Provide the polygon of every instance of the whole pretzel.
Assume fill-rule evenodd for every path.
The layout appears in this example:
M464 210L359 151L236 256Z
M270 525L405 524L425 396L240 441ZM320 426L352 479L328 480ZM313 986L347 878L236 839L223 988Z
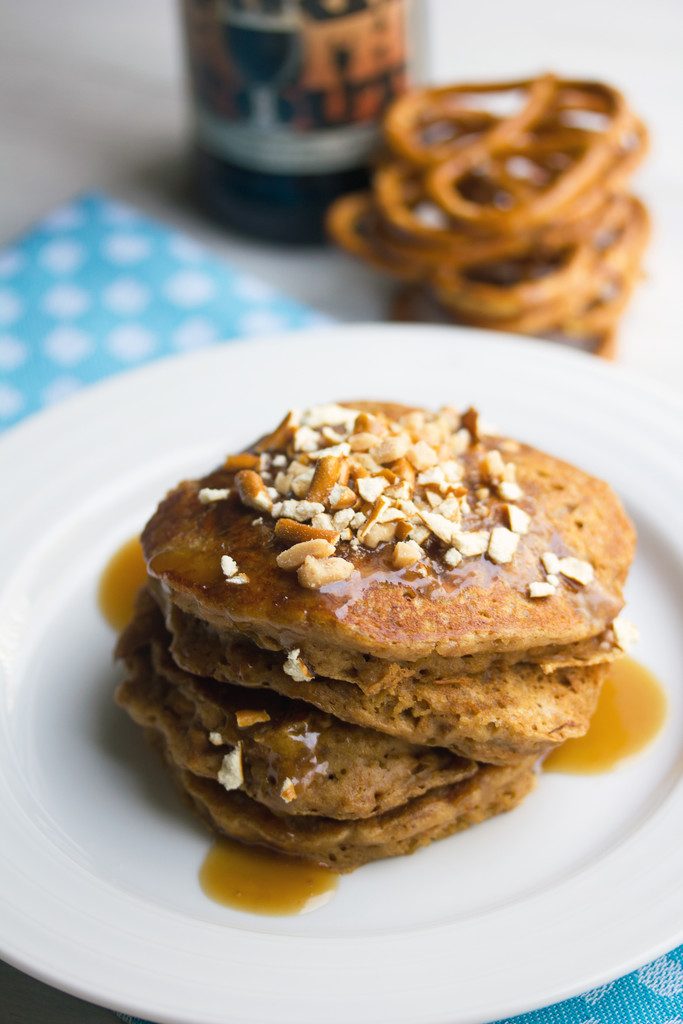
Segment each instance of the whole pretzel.
M629 179L647 149L647 132L618 91L604 83L573 81L545 75L538 78L504 83L468 84L416 91L401 98L389 109L385 124L386 150L374 173L371 191L341 197L329 210L329 232L344 248L381 271L411 286L398 304L402 316L411 310L487 327L565 338L604 353L613 351L616 323L637 280L648 231L647 213L641 203L626 193ZM514 100L517 108L507 115L495 109L497 103Z
M525 133L511 144L499 145L494 138L484 157L495 163L499 172L499 185L514 199L510 209L497 209L469 201L461 192L463 177L478 165L479 153L466 150L430 168L425 179L425 192L456 220L499 232L515 232L558 216L561 211L596 184L598 178L622 157L622 140L634 126L634 119L620 94L615 90L598 83L585 83L582 88L586 102L583 108L598 113L598 97L602 98L602 114L608 118L608 127L594 138L588 133L563 126L558 117L561 110L575 109L580 83L555 81L555 94L534 123L529 124ZM514 156L537 160L547 153L573 156L566 170L562 171L548 188L534 190L526 182L517 180L504 170L506 162ZM567 90L574 91L573 102L564 95Z

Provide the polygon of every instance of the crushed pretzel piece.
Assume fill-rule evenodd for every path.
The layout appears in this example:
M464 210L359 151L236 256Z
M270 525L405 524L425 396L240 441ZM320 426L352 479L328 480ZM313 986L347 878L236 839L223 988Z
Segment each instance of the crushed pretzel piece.
M430 537L430 532L428 528L421 524L413 525L408 535L408 539L413 540L422 546Z
M297 427L300 419L299 413L295 410L290 410L272 433L264 437L256 446L256 451L260 453L275 451L286 448L292 438Z
M321 430L321 434L324 440L331 446L342 443L345 439L345 435L328 426L324 426Z
M403 520L396 523L396 528L395 537L397 541L403 541L409 538L411 533L414 528L412 523L407 520Z
M418 484L424 486L432 484L436 485L437 487L445 482L446 478L444 470L442 466L436 465L418 474L417 481Z
M326 513L319 513L310 520L312 528L324 531L331 532L335 532L332 516L330 513L324 512Z
M617 646L624 652L628 651L639 640L639 632L637 626L633 623L627 620L622 615L618 615L612 622L612 629Z
M372 508L362 524L357 531L358 540L362 543L365 543L365 539L369 531L380 518L383 512L391 503L383 495L379 495Z
M237 743L233 749L223 757L222 763L217 775L217 781L228 791L239 789L244 780L242 761L242 743Z
M317 461L323 458L330 456L344 457L350 455L350 446L346 441L335 445L319 449L308 453L311 460Z
M454 524L444 516L437 513L418 510L418 514L428 530L445 543L449 544L452 542L454 530Z
M275 476L274 483L275 488L282 497L286 497L291 493L292 477L289 473L279 470Z
M548 550L541 555L541 561L545 570L549 574L558 574L560 570L560 559L556 554Z
M451 547L444 553L443 559L446 565L451 568L457 567L462 561L462 553L455 547Z
M227 499L231 492L229 488L201 488L198 493L198 498L201 504L207 504Z
M505 464L500 452L496 449L492 449L483 456L480 462L480 468L484 476L490 481L497 481L503 479L505 468Z
M431 445L424 441L420 440L409 448L405 454L408 461L418 472L426 470L432 466L436 465L438 461L438 457L437 453Z
M240 470L235 477L235 482L239 496L243 504L259 511L269 512L274 504L260 475L252 470Z
M475 441L479 440L481 435L481 422L479 413L475 408L470 407L462 414L461 421L464 427L469 433L472 439Z
M517 501L523 497L523 492L520 486L515 482L504 480L498 484L497 490L500 497L507 501L513 502Z
M325 513L320 513L313 517L312 526L289 518L282 518L277 521L274 532L275 538L279 541L288 546L311 540L320 539L328 541L331 545L337 545L339 538L338 530L323 527L317 522ZM331 521L327 515L325 521Z
M339 479L341 464L340 456L329 455L318 460L313 475L307 495L308 500L325 504L333 488Z
M399 477L399 479L411 487L415 484L416 474L416 470L407 458L404 457L393 462L390 467L395 474Z
M295 570L304 562L307 557L324 558L334 554L335 548L330 542L324 539L312 539L298 543L278 554L276 560L278 567L287 570Z
M293 476L291 480L290 488L295 497L301 500L308 499L308 494L315 472L312 467L304 467Z
M364 546L373 550L381 543L389 542L395 538L396 528L397 523L393 522L386 523L380 522L376 522L371 526L365 530L363 540Z
M295 785L291 778L286 777L283 782L280 791L280 798L286 803L290 803L295 800L297 795Z
M510 529L516 534L523 535L527 533L531 522L531 516L518 506L509 503L505 505L505 509L508 519Z
M301 658L299 647L289 651L283 665L283 671L294 680L298 682L308 682L315 678Z
M499 526L494 528L491 533L488 550L488 555L491 560L498 564L505 564L511 562L519 542L519 535L508 528Z
M369 452L377 443L377 435L369 432L362 432L351 435L348 439L349 444L352 452Z
M302 417L302 422L308 426L317 429L324 427L337 427L342 426L347 432L352 430L359 414L358 410L334 403L328 403L312 407L305 412Z
M238 573L238 566L235 560L230 556L226 554L221 557L220 563L222 572L226 578L230 578L234 576Z
M559 559L559 572L564 576L575 581L582 585L586 585L592 582L594 575L594 571L593 566L589 562L570 556Z
M343 530L349 527L353 519L355 514L352 508L344 508L335 512L331 519L333 529Z
M533 599L548 597L556 593L556 588L552 584L545 581L534 581L529 584L528 591L528 596Z
M255 469L259 467L259 455L248 453L231 455L226 458L223 465L224 469L235 472L246 469Z
M415 541L400 541L395 544L392 554L392 563L395 568L404 568L412 565L424 557L424 551Z
M410 447L410 439L404 435L383 438L370 452L371 457L380 465L391 463L400 459L405 456Z
M384 476L367 476L357 480L357 490L361 497L367 502L374 503L389 485L389 483Z
M319 589L325 585L346 580L353 574L354 568L352 563L342 558L332 557L325 559L319 559L308 557L296 572L300 584L308 589Z
M349 487L340 483L336 483L332 488L327 499L327 503L331 510L335 512L348 509L357 504L358 499L356 493Z
M478 531L454 531L453 536L453 544L464 557L471 557L484 554L488 548L490 540L490 533L487 529Z
M238 728L248 728L256 724L263 723L270 721L270 715L265 710L248 710L239 710L235 712L235 717Z
M280 514L283 518L289 518L303 523L311 519L317 514L324 512L325 508L322 503L305 500L300 500L288 499L282 503Z
M305 452L309 453L317 450L320 446L320 434L315 430L308 426L301 426L295 431L293 439L293 447L296 452Z

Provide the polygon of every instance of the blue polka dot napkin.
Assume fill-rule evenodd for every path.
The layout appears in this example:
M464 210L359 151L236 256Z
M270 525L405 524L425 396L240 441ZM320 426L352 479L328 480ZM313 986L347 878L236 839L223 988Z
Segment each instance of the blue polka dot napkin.
M327 318L288 299L261 282L220 261L189 238L108 197L90 193L54 211L14 245L0 252L0 429L94 381L171 353L187 351L230 338L327 322ZM516 1018L514 1024L683 1024L683 947L622 979L555 1006ZM135 1024L145 1024L122 1014L119 1019Z
M0 428L103 377L175 352L183 352L225 339L327 322L323 316L288 299L261 282L221 262L189 238L108 197L90 193L54 211L14 245L0 252Z

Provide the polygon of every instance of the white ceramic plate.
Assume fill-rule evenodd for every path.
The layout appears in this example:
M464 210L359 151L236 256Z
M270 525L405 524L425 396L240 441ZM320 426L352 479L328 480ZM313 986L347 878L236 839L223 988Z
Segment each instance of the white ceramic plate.
M161 1022L267 1024L468 1024L497 1019L569 996L620 975L683 941L683 711L682 680L683 538L681 526L683 443L680 406L651 386L606 364L541 343L448 328L355 326L234 344L166 361L98 386L23 425L0 441L0 478L3 492L0 548L0 955L31 974L85 998ZM155 757L113 702L112 635L95 609L95 584L108 556L143 524L161 494L182 476L201 472L269 427L286 407L336 398L389 398L428 405L474 403L500 427L608 479L623 496L639 528L640 548L628 587L630 613L643 632L637 656L656 672L669 692L668 724L649 749L611 774L595 777L548 775L521 808L410 857L374 864L342 879L336 899L318 912L296 918L251 917L214 904L201 892L196 875L208 845L207 835L182 808Z

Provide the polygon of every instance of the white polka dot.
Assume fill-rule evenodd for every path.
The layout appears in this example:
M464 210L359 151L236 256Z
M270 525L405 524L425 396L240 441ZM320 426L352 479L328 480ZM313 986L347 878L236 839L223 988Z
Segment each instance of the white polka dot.
M200 317L195 317L186 320L173 332L172 341L175 348L182 351L187 351L202 347L215 342L217 338L217 329L211 321Z
M23 254L16 250L10 250L0 254L0 277L7 278L13 276L20 271L25 264L25 258Z
M188 238L182 235L176 235L171 238L169 242L169 252L179 260L188 261L196 261L206 255L205 251L199 244Z
M60 365L71 366L81 361L92 352L94 346L92 338L85 332L69 325L64 325L56 328L47 335L44 342L45 353L54 362Z
M14 337L9 335L0 335L0 370L12 371L25 362L28 354L27 348L24 344Z
M43 403L49 405L65 399L80 389L82 385L81 381L74 377L66 376L61 376L53 380L42 392L42 397Z
M48 242L40 251L39 258L41 264L54 273L71 273L82 263L84 256L84 247L74 240L67 239Z
M215 285L211 278L197 271L186 270L177 272L166 283L164 290L166 295L171 302L178 306L184 307L191 307L205 304L214 295Z
M22 408L24 403L22 395L17 389L0 381L0 419L9 419L17 415Z
M23 310L22 302L16 293L7 289L0 289L0 323L8 324L18 319Z
M138 215L136 211L122 203L111 200L103 201L100 207L100 213L103 220L111 224L130 224L138 219Z
M69 318L81 315L90 305L90 299L87 293L83 289L71 284L61 284L53 287L44 295L44 309L54 317L63 318Z
M149 240L143 236L138 234L121 232L109 236L105 241L103 247L105 256L112 262L119 264L127 264L139 262L149 256L151 246Z
M240 318L239 327L241 331L247 334L257 334L273 332L283 329L286 325L281 316L269 310L253 310L245 314Z
M114 312L121 315L137 314L142 311L147 305L150 299L149 290L133 278L119 278L111 283L105 290L103 294L103 302Z
M83 224L84 218L83 211L77 207L72 205L67 205L57 209L43 219L41 226L55 230L69 229L79 227Z
M256 278L238 276L232 284L232 291L238 297L251 302L263 302L272 299L276 293L267 283Z
M141 360L150 355L155 346L155 337L151 332L139 325L138 324L122 325L112 330L107 339L107 344L111 353L120 360L127 362L133 362Z

